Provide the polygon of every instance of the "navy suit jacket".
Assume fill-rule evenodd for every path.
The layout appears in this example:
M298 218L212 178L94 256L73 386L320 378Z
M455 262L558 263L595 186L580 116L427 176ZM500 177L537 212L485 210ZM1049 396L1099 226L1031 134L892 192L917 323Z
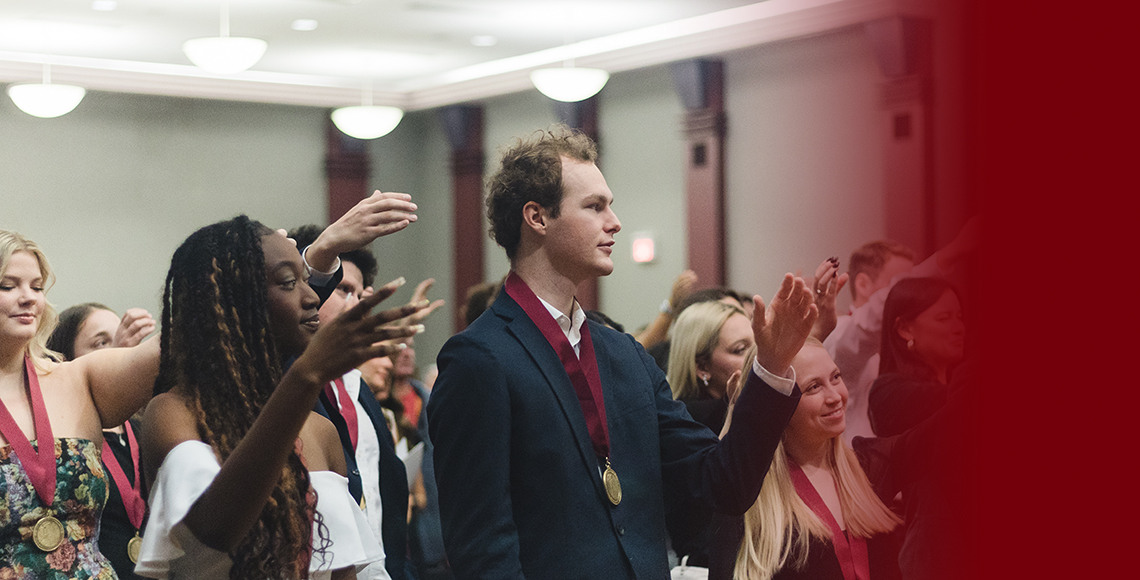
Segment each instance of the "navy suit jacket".
M619 506L609 503L577 395L555 351L527 315L506 292L501 292L492 307L466 330L450 339L437 357L440 373L427 405L446 550L456 578L668 578L664 508L666 502L685 502L730 514L741 514L754 502L781 435L799 400L798 389L786 397L752 374L740 396L731 432L722 442L710 429L692 420L682 403L674 401L663 373L633 338L587 320L597 357L610 438L610 459L621 481L623 497Z
M406 471L403 463L395 453L395 447L378 403L373 397L370 388L361 380L358 399L365 410L380 441L379 465L382 512L381 534L385 553L385 568L393 580L406 580L405 566L407 546L407 530L408 489ZM362 496L362 483L346 422L340 414L338 406L329 401L323 391L314 410L331 421L337 430L345 455L350 493L358 503ZM323 284L311 284L322 305L343 278L343 268L337 270L329 281Z
M405 565L407 546L407 527L406 514L408 506L408 489L406 471L403 463L396 454L394 444L378 404L372 396L369 388L362 380L359 399L378 435L380 450L379 456L380 492L382 504L381 534L385 553L385 568L393 580L403 580L405 576ZM362 496L362 483L346 423L338 410L331 413L327 409L338 409L322 392L315 410L330 420L337 429L346 458L350 494L359 502ZM360 427L367 428L369 423L359 422Z

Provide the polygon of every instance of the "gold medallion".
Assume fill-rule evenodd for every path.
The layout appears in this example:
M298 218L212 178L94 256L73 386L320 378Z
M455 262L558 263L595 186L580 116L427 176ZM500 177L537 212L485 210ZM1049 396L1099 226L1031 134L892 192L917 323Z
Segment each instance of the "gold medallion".
M606 493L608 498L611 502L615 506L621 503L622 493L620 482L607 457L605 469L603 473L603 481Z
M45 516L38 521L33 528L32 533L33 541L38 548L45 552L53 552L63 544L66 538L64 525L56 518L52 516Z
M141 538L136 531L136 535L128 541L126 550L129 558L132 563L137 563L141 548Z

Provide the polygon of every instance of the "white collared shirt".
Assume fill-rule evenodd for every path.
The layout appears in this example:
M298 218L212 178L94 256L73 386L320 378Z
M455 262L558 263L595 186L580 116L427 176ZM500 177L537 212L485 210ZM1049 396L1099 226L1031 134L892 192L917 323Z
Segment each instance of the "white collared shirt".
M572 315L569 317L552 305L540 297L537 297L555 320L573 348L576 355L580 357L581 328L586 319L585 312L580 306L575 298L572 307Z

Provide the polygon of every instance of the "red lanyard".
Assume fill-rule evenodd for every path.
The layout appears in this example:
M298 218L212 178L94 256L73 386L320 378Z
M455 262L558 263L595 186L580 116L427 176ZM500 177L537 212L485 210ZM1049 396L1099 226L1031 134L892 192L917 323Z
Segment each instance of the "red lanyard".
M845 580L870 580L869 560L866 540L852 534L850 539L846 537L830 510L799 465L789 459L788 463L791 477L797 493L805 503L832 530L832 538L831 542Z
M133 467L133 484L127 480L126 474L105 438L103 445L103 463L111 475L118 490L131 525L138 531L141 527L146 505L141 495L141 482L139 474L139 450L131 424L128 422L124 424L128 442L128 450Z
M342 378L337 378L332 382L325 385L324 390L326 396L330 402L337 405L340 414L345 421L352 446L355 452L358 439L358 420L354 402L347 391ZM336 386L336 394L335 396L332 387L334 383Z
M588 325L584 323L581 328L581 356L576 355L568 339L549 312L525 282L512 271L506 281L504 287L509 296L517 302L555 350L576 391L587 425L591 440L597 456L603 458L609 457L609 436L599 371Z
M20 461L28 478L45 507L49 507L53 504L56 484L55 442L36 372L30 357L25 355L25 364L29 393L29 402L32 408L35 433L38 449L33 449L30 442L18 426L6 406L0 400L0 432L7 440Z

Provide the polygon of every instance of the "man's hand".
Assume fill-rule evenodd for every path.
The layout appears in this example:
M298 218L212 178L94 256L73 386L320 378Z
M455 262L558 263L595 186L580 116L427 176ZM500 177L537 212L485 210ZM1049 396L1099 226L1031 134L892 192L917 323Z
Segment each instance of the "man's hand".
M318 271L327 272L334 267L336 256L363 247L380 237L400 231L418 219L414 212L418 209L417 205L411 202L411 196L405 193L383 192L377 190L370 196L362 200L322 232L306 252L306 259L309 265Z
M124 314L112 340L111 347L132 347L140 344L145 337L155 330L156 323L149 312L140 308L130 308Z
M811 330L819 311L811 291L803 279L788 273L768 307L759 295L754 296L755 314L752 321L752 327L757 348L757 361L766 370L777 376L785 376L792 361L803 345Z

